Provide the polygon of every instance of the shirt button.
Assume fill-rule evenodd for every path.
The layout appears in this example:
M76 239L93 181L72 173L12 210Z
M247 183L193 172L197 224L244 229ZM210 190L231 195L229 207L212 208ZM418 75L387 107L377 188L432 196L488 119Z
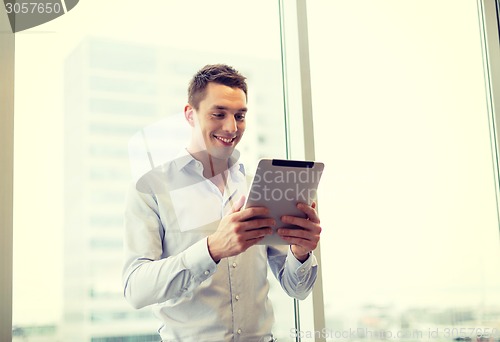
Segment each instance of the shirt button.
M238 334L241 334L242 332L241 328L240 330L239 328L237 331Z
M210 273L211 272L207 270L203 273L206 275L209 275Z
M235 262L233 262L232 265L233 268L236 268L237 267L237 263Z
M236 295L235 298L237 301L241 298L240 297L239 295Z
M303 267L301 270L300 268L300 273L304 273L305 271L305 270Z

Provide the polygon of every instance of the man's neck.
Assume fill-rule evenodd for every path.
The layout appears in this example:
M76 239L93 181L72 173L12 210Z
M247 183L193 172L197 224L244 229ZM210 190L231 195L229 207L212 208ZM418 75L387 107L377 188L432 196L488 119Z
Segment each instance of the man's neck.
M203 176L209 179L223 173L228 170L229 164L229 159L219 159L212 156L206 151L192 152L188 149L188 152L197 160L201 162L204 168Z
M229 164L229 159L220 159L212 157L209 153L205 151L191 153L188 148L188 151L194 158L202 163L203 167L203 176L207 179L214 183L222 194L224 194L224 190L226 186L227 180L227 175L224 173L228 170Z

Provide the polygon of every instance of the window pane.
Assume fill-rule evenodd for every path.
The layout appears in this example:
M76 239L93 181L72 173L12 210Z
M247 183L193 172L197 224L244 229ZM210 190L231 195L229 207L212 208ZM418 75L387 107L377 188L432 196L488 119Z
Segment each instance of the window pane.
M159 150L152 140L151 149L158 161L183 148L186 130L177 125L187 125L178 114L183 112L189 78L203 65L213 63L228 63L248 77L249 88L247 128L240 150L251 168L261 156L284 158L285 149L278 8L276 2L264 0L250 2L218 1L216 6L211 2L196 0L171 2L157 0L144 3L116 1L83 1L64 17L16 35L15 185L14 290L14 310L13 315L15 340L29 340L43 337L49 340L76 341L158 341L157 322L148 309L135 311L123 299L121 281L122 253L122 219L125 193L131 178L129 160L129 144L141 129L169 128L171 145ZM292 300L276 289L276 282L271 280L278 336L280 331L287 333L293 324Z
M319 207L324 229L322 236L322 254L327 340L335 340L339 337L406 340L472 338L481 333L500 329L500 277L496 271L500 266L497 216L488 117L486 105L477 8L475 2L378 0L357 2L339 1L315 1L308 4L313 90L316 158L326 163L319 201Z

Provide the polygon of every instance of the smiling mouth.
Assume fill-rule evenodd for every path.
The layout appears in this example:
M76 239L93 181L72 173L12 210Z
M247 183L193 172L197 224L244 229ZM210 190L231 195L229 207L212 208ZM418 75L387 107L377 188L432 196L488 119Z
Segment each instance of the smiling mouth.
M224 143L225 144L229 144L233 143L236 138L237 137L230 138L226 138L214 135L215 138L220 141Z

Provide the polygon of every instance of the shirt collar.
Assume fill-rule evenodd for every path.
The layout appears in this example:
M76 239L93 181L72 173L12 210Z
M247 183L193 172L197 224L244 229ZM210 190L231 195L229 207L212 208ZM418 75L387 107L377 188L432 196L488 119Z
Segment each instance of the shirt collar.
M174 164L176 165L178 171L180 171L190 163L195 161L195 160L189 152L185 148L180 151L179 151L174 160Z

